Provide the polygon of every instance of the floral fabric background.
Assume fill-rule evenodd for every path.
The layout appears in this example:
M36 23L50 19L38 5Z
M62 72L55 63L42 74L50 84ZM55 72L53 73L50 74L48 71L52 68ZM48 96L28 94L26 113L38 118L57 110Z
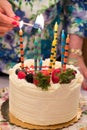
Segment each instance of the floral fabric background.
M55 21L54 23L57 13L57 8L56 4L58 0L48 0L44 2L44 0L10 0L8 1L11 3L16 14L16 15L20 16L21 20L25 21L26 22L34 23L36 18L38 14L42 13L44 15L45 23L45 27L43 32L42 30L42 35L43 35L41 43L42 45L42 54L43 58L46 58L50 56L50 53L51 43L53 39L53 28ZM3 38L0 39L0 71L2 71L6 73L8 73L9 68L13 66L18 62L20 61L20 54L19 41L19 37L18 32L19 28L14 28L14 30L12 30L6 34ZM35 30L27 26L25 26L23 27L24 35L24 53L25 59L32 58L33 58L34 54L34 46Z
M20 16L21 20L25 21L26 22L34 23L36 18L38 14L42 13L44 17L45 21L45 26L43 31L42 32L41 47L43 60L44 58L48 58L50 55L51 44L53 39L53 29L55 22L58 22L59 26L59 35L58 37L60 42L61 37L60 36L62 26L66 32L69 33L74 33L83 37L86 36L87 36L87 4L86 0L46 0L44 3L44 0L9 0L9 1L12 5L14 12L15 10L16 15ZM18 32L19 30L18 26L17 28L15 28L9 32L2 38L0 38L0 71L7 73L8 73L9 68L13 66L20 61L19 36ZM24 53L25 59L33 58L34 54L34 40L36 31L34 29L27 26L23 26L24 36L23 34L24 40ZM60 44L58 44L57 53L57 59L60 55ZM63 23L63 27L62 25Z

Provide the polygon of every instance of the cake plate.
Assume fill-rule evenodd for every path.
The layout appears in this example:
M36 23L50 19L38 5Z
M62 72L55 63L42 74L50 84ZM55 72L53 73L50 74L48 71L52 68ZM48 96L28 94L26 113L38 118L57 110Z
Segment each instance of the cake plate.
M4 116L2 117L6 119L6 121L7 121L11 124L13 124L17 126L19 126L25 129L26 129L26 128L30 130L30 129L37 130L54 130L52 129L56 130L68 127L68 126L72 125L78 121L81 117L82 113L82 111L79 107L78 110L76 117L75 117L70 121L65 123L53 125L43 126L35 125L27 123L25 123L17 119L10 113L9 112L9 99L8 99L2 104L1 109L1 114Z

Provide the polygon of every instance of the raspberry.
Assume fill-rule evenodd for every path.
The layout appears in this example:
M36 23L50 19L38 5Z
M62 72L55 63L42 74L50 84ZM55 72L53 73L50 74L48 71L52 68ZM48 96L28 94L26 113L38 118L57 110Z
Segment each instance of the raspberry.
M18 72L18 78L21 79L25 79L26 75L25 72L23 72L22 70Z

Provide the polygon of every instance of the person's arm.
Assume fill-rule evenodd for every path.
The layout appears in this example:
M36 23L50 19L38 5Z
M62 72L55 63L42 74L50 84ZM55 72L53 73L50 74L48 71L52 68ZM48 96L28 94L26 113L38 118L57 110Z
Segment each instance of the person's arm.
M67 31L70 35L70 47L69 62L70 63L77 66L80 71L83 75L84 76L84 80L82 86L83 89L87 90L87 68L84 62L84 60L82 54L83 38L87 36L87 28L86 30L87 22L87 8L85 4L86 3L80 0L79 1L79 2L72 1L70 4L70 2L68 3L67 1L66 5L67 3L66 10L66 22L68 23L67 26Z
M11 4L6 0L2 1L4 0L0 0L0 36L4 36L3 35L14 27L18 25L16 24L14 25L13 23L17 23L17 21L19 18L17 20L17 17L15 17L15 13L13 12Z
M70 35L70 49L75 49L75 50L77 49L82 50L83 41L83 37L85 37L85 32L84 34L85 30L84 25L86 23L85 14L86 10L83 9L84 4L84 2L79 2L81 3L77 2L73 2L69 3L71 2L67 3L69 2L65 3L66 6L65 7L66 14L65 15L66 19L66 23L67 31ZM81 6L82 4L83 6Z

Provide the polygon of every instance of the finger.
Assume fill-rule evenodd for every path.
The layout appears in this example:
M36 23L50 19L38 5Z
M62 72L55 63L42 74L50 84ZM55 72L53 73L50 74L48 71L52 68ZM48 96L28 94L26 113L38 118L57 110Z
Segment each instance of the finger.
M15 16L12 18L19 21L20 19L20 17L19 16Z
M0 22L6 24L10 25L12 28L13 24L11 23L15 22L17 25L18 22L12 18L9 17L5 15L0 12Z
M5 34L6 33L0 33L0 37L3 37Z
M5 12L3 10L0 6L0 12L3 13Z
M4 27L0 26L0 34L4 34L11 30L13 28Z
M5 27L11 28L10 27L12 26L9 24L7 24L0 22L0 26ZM14 27L14 26L13 25L13 27Z

